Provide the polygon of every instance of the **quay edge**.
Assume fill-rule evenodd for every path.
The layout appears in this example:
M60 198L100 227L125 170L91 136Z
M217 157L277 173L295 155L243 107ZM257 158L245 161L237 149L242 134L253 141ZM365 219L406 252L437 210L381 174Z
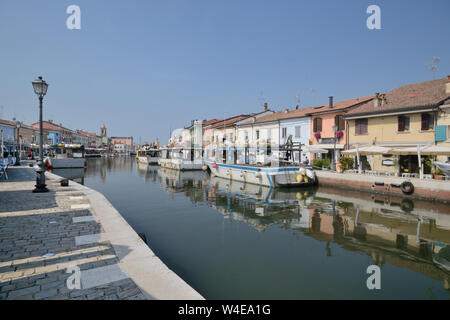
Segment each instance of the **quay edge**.
M316 175L318 178L318 185L350 190L380 194L387 196L399 196L412 199L417 199L435 201L446 203L450 203L450 181L415 179L387 176L376 176L348 173L340 173L317 170ZM406 181L411 182L414 187L413 193L409 195L403 193L399 187L394 187L390 185L399 185Z
M84 193L90 202L94 218L102 226L103 230L101 234L100 242L105 241L110 242L119 260L118 266L135 282L147 299L176 300L205 300L202 296L169 268L161 261L114 207L101 193L90 188L70 180L70 186L75 189ZM60 180L64 178L46 171L46 176L50 179ZM148 234L146 238L152 238Z

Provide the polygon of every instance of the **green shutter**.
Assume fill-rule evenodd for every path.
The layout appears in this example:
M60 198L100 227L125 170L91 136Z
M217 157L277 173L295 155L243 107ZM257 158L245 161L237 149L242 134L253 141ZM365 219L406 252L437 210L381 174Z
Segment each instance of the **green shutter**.
M435 141L438 142L446 141L447 134L446 132L447 126L443 125L437 125L435 129Z

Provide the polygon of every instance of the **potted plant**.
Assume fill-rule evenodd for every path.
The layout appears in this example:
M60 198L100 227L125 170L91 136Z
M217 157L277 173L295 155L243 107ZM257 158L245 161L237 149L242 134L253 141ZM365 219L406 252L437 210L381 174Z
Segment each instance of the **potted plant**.
M340 140L343 136L344 135L343 131L338 131L337 130L336 135L337 140Z
M320 132L316 132L314 135L314 137L317 139L315 140L319 140L321 137L321 133Z
M444 180L444 175L442 171L438 168L434 171L434 179L437 180Z

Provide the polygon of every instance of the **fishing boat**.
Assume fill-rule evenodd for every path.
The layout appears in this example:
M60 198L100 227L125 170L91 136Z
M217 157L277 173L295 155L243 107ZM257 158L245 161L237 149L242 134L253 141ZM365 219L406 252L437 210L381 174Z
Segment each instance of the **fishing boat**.
M136 156L138 162L148 164L158 164L158 160L160 159L161 155L161 151L160 149L150 148L144 148L137 151Z
M48 150L48 155L44 159L44 163L47 168L57 169L64 168L83 168L86 166L85 155L85 150L83 145L77 144L61 144L52 146Z
M216 156L218 153L222 159L216 159L206 163L212 175L227 179L233 180L275 188L278 187L305 187L317 185L317 178L315 173L311 166L304 164L295 162L293 155L295 151L302 152L301 148L293 148L292 144L288 144L275 151L267 148L256 148L252 157L247 147L241 148L221 148L219 152L215 152Z
M434 161L434 165L436 165L446 176L450 176L450 163L440 162Z
M161 157L158 161L158 164L163 168L185 171L198 170L202 170L204 163L202 156L202 148L195 148L177 147L172 148L161 148Z
M101 157L102 150L103 151L104 151L103 149L95 148L86 148L85 151L85 157L88 158L94 158Z

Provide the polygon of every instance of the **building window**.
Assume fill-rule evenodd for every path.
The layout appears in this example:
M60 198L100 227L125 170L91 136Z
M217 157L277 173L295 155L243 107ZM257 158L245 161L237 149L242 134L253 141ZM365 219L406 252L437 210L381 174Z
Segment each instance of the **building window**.
M399 116L398 119L398 132L402 132L409 131L410 129L410 118L407 116Z
M267 129L267 139L271 140L270 139L272 138L271 135L272 130L271 129Z
M368 119L366 118L364 119L356 119L355 122L355 134L358 135L363 134L367 134L368 132Z
M430 113L425 113L421 115L421 130L425 131L428 130L433 130L434 128L434 115Z
M300 126L295 126L295 136L296 138L300 138L301 128Z
M337 131L344 131L345 129L345 121L343 115L336 115L335 118L335 124L337 128Z
M314 118L313 123L313 131L316 132L321 132L322 130L322 119L320 118Z
M287 128L282 128L282 138L286 138L287 134Z
M256 130L256 139L258 140L260 137L260 131L258 130Z

